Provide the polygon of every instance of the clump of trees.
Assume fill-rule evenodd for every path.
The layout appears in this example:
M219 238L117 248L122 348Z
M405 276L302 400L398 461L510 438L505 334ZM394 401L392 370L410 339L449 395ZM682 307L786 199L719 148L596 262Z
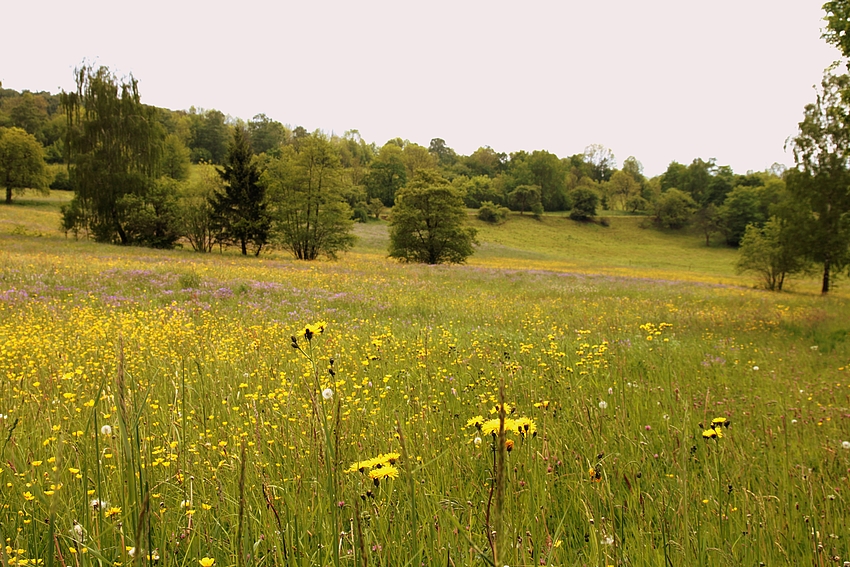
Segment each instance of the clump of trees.
M45 192L49 184L44 156L43 147L33 135L18 127L0 128L0 188L5 188L5 204L12 204L13 194L19 194L29 189Z

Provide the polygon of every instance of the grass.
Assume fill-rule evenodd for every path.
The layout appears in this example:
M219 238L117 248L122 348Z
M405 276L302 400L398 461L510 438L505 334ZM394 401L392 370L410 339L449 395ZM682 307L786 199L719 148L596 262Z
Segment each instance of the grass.
M302 263L274 254L258 258L98 245L34 227L58 219L58 201L0 209L0 220L16 219L27 231L0 231L0 535L0 565L92 565L120 564L214 565L693 565L824 564L850 560L849 450L850 374L850 309L844 297L751 290L728 268L734 253L717 247L704 257L700 241L642 229L632 217L613 217L610 229L547 216L541 221L513 217L502 227L480 226L483 246L467 267L399 265L384 258L385 223L359 225L360 245L337 262ZM529 427L492 436L504 401L506 425L528 423ZM731 420L719 439L703 437L717 416Z

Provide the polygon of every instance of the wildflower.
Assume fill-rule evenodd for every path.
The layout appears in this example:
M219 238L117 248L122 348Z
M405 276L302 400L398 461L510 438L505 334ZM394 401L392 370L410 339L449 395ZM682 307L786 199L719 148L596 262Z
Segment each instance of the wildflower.
M728 419L724 417L719 417L713 419L711 423L711 428L716 430L722 427L729 427L730 423Z
M94 499L90 501L90 506L94 512L95 511L108 507L108 502L98 499Z
M334 393L332 389L331 388L327 388L322 391L322 397L326 400L331 400L333 397Z
M483 423L481 429L482 433L486 434L497 435L499 431L500 425L499 419L492 419ZM508 419L505 422L505 430L507 428Z
M615 542L613 536L607 536L602 539L600 543L604 545L611 545Z
M534 436L536 435L536 426L532 420L526 417L522 417L512 421L517 433L522 436L525 437L529 435Z
M534 406L536 408L541 408L545 410L547 410L550 404L549 400L544 400L541 402L535 403Z
M601 469L602 468L598 465L594 468L589 469L589 474L591 481L596 482L601 482L602 478Z
M78 521L74 520L73 522L73 526L69 532L71 534L71 538L77 543L82 543L84 540L84 532L83 528Z
M325 321L321 321L313 324L308 324L305 328L300 331L298 335L303 337L310 341L312 340L313 336L323 333L327 325ZM297 343L297 341L293 339L293 343Z
M850 450L850 441L843 441L842 444L842 448L846 450Z
M753 366L752 369L754 371L758 371L759 369L759 367L757 366Z
M105 514L107 518L113 518L119 516L121 513L121 509L122 508L113 506L106 510Z
M512 451L512 450L514 446L514 441L510 439L505 440L505 447L508 452Z
M603 410L607 409L608 405L608 404L605 400L601 400L598 405L601 410Z
M392 465L384 465L379 468L375 468L369 472L369 478L373 479L377 485L380 480L388 478L397 478L399 473L398 469Z
M27 491L23 493L23 496L26 501L33 501L35 498L31 492Z
M199 560L201 567L211 567L215 564L215 560L214 558L210 558L205 556Z
M474 439L474 443L476 446L480 446L482 442L482 440L480 436L476 436Z
M112 427L107 424L102 426L100 430L102 435L108 436L112 435Z
M714 429L710 429L703 431L702 435L704 439L716 439L718 436L718 431Z
M471 427L473 426L480 431L484 422L483 416L479 415L469 419L466 423L465 427Z

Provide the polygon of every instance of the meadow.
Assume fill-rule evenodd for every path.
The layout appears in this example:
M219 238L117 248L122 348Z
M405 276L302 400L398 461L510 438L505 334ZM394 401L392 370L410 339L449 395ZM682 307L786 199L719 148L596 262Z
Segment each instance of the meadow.
M611 227L577 224L560 217L518 218L496 228L479 224L481 248L465 267L400 265L385 258L386 225L376 222L357 227L361 243L338 261L297 262L275 252L257 258L109 246L66 238L56 230L61 194L0 209L0 539L0 565L352 566L461 565L841 565L850 558L850 310L846 296L819 297L815 281L794 281L791 294L753 290L751 279L733 273L734 251L693 239L642 228L638 217L611 217Z

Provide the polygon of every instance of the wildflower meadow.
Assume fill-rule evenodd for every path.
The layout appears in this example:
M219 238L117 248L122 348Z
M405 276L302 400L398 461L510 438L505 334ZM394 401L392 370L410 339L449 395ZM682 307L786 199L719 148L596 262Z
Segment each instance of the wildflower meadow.
M487 266L433 267L397 264L378 254L352 252L336 262L299 263L274 254L260 259L112 247L22 235L4 237L0 266L0 565L346 566L493 565L841 565L850 559L850 310L844 298L768 292L714 283L514 269L491 254Z

